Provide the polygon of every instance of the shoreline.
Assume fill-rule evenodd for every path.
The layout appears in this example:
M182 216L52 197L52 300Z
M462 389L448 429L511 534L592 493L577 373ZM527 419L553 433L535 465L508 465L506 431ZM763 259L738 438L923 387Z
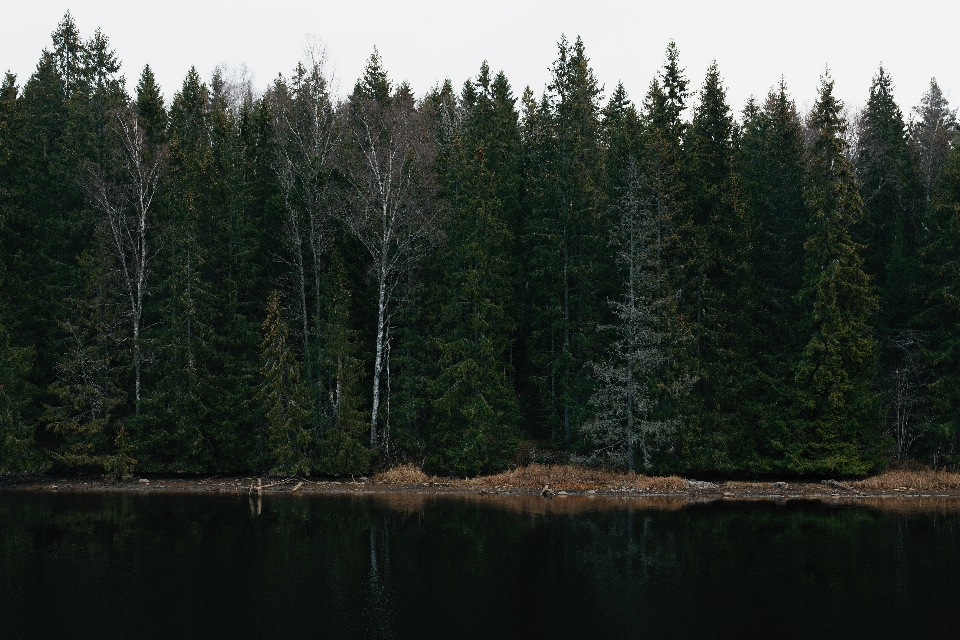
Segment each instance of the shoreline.
M200 476L193 478L161 477L136 477L124 483L86 477L46 477L0 479L0 494L13 491L47 493L106 493L232 495L236 496L333 495L488 497L502 496L533 497L553 501L569 498L665 498L699 502L730 501L769 501L806 500L854 502L864 500L931 500L956 499L960 509L960 487L864 487L870 480L845 483L831 480L819 481L767 481L759 482L727 481L709 482L676 478L644 478L651 487L635 486L641 483L561 482L544 482L542 486L497 482L497 475L465 480L430 478L419 481L379 481L376 477L351 479L271 478L229 475L225 476Z

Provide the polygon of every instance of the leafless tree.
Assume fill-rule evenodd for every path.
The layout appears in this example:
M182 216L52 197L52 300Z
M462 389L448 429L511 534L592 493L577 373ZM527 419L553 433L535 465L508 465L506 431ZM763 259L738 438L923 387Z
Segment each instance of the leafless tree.
M930 86L921 99L921 104L914 108L909 129L910 141L918 160L925 189L926 203L930 202L933 186L957 136L957 109L950 109L946 96L944 96L935 79L931 79Z
M914 331L903 331L890 340L891 351L897 359L886 378L888 396L890 401L888 420L893 433L897 459L902 461L906 458L913 443L926 432L921 428L925 398L925 391L930 380L930 370L922 355L919 334Z
M144 302L148 294L150 264L153 253L151 245L152 209L167 157L167 147L150 144L134 106L128 106L114 111L111 133L116 141L114 152L108 161L109 166L99 165L90 167L89 194L96 208L103 214L115 266L128 304L135 385L135 410L139 413L141 393L141 372L143 359L141 337Z
M371 447L378 446L378 411L381 400L381 383L389 350L392 302L395 291L404 274L422 257L436 235L435 210L431 205L435 148L429 132L408 88L403 85L387 100L355 93L344 106L343 113L348 144L343 155L343 172L350 186L349 206L344 212L344 221L370 254L371 268L377 289L377 317L370 441Z
M321 263L332 239L330 190L332 161L338 145L338 137L334 110L329 93L331 81L326 72L326 56L321 48L315 46L307 49L305 62L298 64L289 83L278 80L271 94L278 148L276 170L284 198L285 214L283 240L286 251L285 259L290 267L301 324L303 357L308 380L312 380L314 374L310 350L310 304L309 297L313 296L313 314L319 313L321 292Z

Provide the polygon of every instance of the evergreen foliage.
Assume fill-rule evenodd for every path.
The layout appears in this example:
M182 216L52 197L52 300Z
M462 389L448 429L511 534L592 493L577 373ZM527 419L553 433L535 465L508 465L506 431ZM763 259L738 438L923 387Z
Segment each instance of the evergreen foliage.
M445 228L448 245L437 289L438 320L436 345L440 368L427 386L432 398L434 422L432 441L435 453L427 459L429 467L466 475L503 469L513 458L518 440L517 407L509 356L513 347L515 328L512 319L512 283L515 271L514 238L518 201L517 170L520 158L520 133L512 92L502 72L492 79L485 63L475 82L466 82L461 99L462 121L450 155L442 160L448 165L445 173L451 206L450 219Z
M448 80L419 100L407 83L392 83L376 49L348 99L338 102L319 48L311 49L289 77L279 77L262 95L218 69L205 80L192 68L168 105L149 65L141 70L133 97L126 95L118 59L102 31L84 39L68 12L23 87L8 73L0 86L0 473L69 469L123 478L135 472L359 475L399 461L414 461L433 472L469 475L506 469L533 447L555 457L652 472L833 476L865 474L892 458L960 466L960 270L960 167L955 114L935 80L905 123L887 70L879 69L850 136L828 75L810 114L799 114L782 82L735 119L715 63L693 97L675 44L637 106L618 83L605 102L582 41L561 38L546 93L514 95L506 77L485 65L458 93Z
M870 277L864 271L859 246L851 239L851 227L862 218L862 206L853 169L846 155L845 128L841 103L833 95L833 80L826 74L822 79L819 97L808 119L814 138L808 150L808 171L806 196L811 215L805 248L806 256L804 286L800 293L805 307L805 330L809 337L796 370L797 396L799 415L791 441L783 444L788 468L797 472L861 474L870 470L876 461L879 418L877 397L871 386L875 364L876 342L872 332L871 317L877 304Z
M289 344L289 330L283 319L279 294L275 291L271 295L268 302L266 319L263 324L263 340L261 346L262 366L260 371L263 381L258 394L266 420L266 439L269 444L269 456L272 462L271 472L285 475L306 474L310 471L308 448L310 442L311 400L308 388L301 378L301 368Z

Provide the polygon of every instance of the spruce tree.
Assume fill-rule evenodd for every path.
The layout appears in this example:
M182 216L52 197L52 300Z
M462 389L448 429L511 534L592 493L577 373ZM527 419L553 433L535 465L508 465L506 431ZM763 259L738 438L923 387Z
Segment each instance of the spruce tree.
M934 77L930 82L929 88L924 94L919 105L914 108L909 130L910 143L920 173L925 203L929 207L939 179L940 173L950 153L951 147L957 136L957 122L956 117L957 109L952 109Z
M541 124L529 123L542 138L533 145L542 155L542 163L531 179L542 182L531 195L532 211L528 219L527 235L538 253L531 257L531 285L534 289L532 324L538 328L531 333L531 363L544 388L541 404L550 407L551 434L561 435L565 444L572 441L579 426L587 416L591 377L587 364L595 348L595 327L604 314L594 284L598 279L600 265L608 262L603 254L604 244L599 218L603 200L603 157L601 144L599 99L602 91L589 64L582 41L578 38L572 45L563 37L558 45L560 55L551 68L552 80L535 117Z
M960 338L960 258L960 151L953 149L941 168L932 199L928 221L930 241L923 249L924 273L927 279L927 299L915 322L924 335L923 353L926 364L932 369L932 378L927 389L926 397L930 404L929 423L933 440L924 443L929 458L935 467L942 464L955 465L960 461Z
M733 169L735 127L716 64L709 68L684 140L686 183L691 209L689 223L683 229L681 239L686 252L685 277L692 290L688 310L700 372L697 390L701 406L701 427L699 448L708 468L729 470L742 465L751 427L743 411L749 392L744 385L750 369L746 337L750 330L749 315L750 307L749 284L753 280L748 257L754 240L752 226L746 219Z
M803 327L803 312L797 296L803 285L804 254L808 217L804 195L806 180L804 134L799 116L782 80L761 106L751 102L745 110L737 157L737 176L754 239L749 257L753 275L749 295L750 330L742 337L751 355L752 370L745 382L750 388L742 409L754 426L746 435L750 438L743 446L748 459L742 465L751 472L768 472L781 467L783 456L783 443L790 442L795 368L807 339Z
M272 463L270 473L287 475L308 474L311 466L308 454L312 401L308 390L301 378L301 368L290 345L289 330L284 320L279 294L274 290L268 301L266 319L263 324L263 339L261 345L261 375L263 381L258 394L266 422L266 438Z
M672 41L668 46L665 66L651 83L644 100L641 116L642 128L642 149L639 172L644 178L645 197L650 198L657 223L657 256L658 270L656 299L665 301L658 313L659 332L665 343L667 360L659 375L656 419L677 425L671 447L665 447L669 454L657 463L662 467L673 468L702 466L700 453L699 414L692 388L700 373L689 310L688 255L682 242L691 228L689 200L683 165L683 141L686 125L681 119L687 99L687 85L675 46Z
M352 293L344 262L336 250L331 257L329 274L325 281L327 306L322 332L324 345L321 354L321 370L325 373L326 402L322 405L327 416L320 433L314 470L331 475L363 474L368 471L373 455L363 444L369 423L362 389L363 363L359 357L358 332L352 326Z
M183 472L200 472L212 463L215 448L209 432L212 350L214 343L212 322L215 311L207 272L216 265L208 265L210 243L215 237L211 195L218 177L215 171L208 109L210 91L192 68L170 108L168 181L158 218L158 228L162 250L157 259L158 301L153 309L154 327L151 337L157 365L153 367L144 403L145 415L138 421L137 446L149 469Z
M657 198L651 195L635 161L630 160L623 177L625 184L615 205L619 219L611 231L610 244L616 248L616 260L620 269L621 292L617 299L610 301L615 322L603 328L604 335L610 338L602 360L595 363L596 388L591 399L596 416L584 425L584 433L595 449L587 461L597 460L634 471L638 456L643 469L651 469L655 451L666 443L676 423L675 418L660 408L661 396L674 394L680 389L668 387L670 379L664 370L671 357L672 342L664 332L670 327L663 317L672 312L672 296L663 262L662 241L669 224L658 204Z
M434 422L428 466L435 469L449 469L460 475L502 469L513 457L518 439L517 406L509 357L513 345L515 326L512 317L514 220L516 215L518 183L515 178L520 155L519 128L510 87L502 73L492 79L485 63L475 81L466 82L462 95L463 125L456 140L454 155L447 160L455 166L446 176L452 208L446 231L448 241L437 294L440 313L436 348L439 356L439 370L430 384Z
M34 426L30 418L29 406L35 394L29 382L30 371L34 357L34 350L30 347L19 347L14 344L8 331L0 324L0 474L33 471L42 468L42 461L35 447L34 436Z
M867 104L860 117L854 162L863 203L864 216L853 228L854 239L863 246L864 269L873 277L879 296L881 313L878 318L878 329L883 339L903 329L913 307L917 283L911 280L917 275L917 251L916 232L918 224L916 205L921 201L920 186L916 180L908 146L906 125L892 95L893 86L890 75L881 67L873 80Z
M858 245L851 239L851 228L862 216L862 205L851 163L847 160L846 123L842 115L842 104L833 95L834 81L826 74L822 79L818 100L807 119L813 139L808 150L806 198L811 215L805 248L806 258L804 285L801 294L806 313L805 326L808 338L796 370L797 402L800 411L792 441L785 444L787 465L790 470L802 473L862 474L872 469L877 459L879 420L877 397L871 388L875 367L876 344L870 318L877 305L870 278L864 271Z

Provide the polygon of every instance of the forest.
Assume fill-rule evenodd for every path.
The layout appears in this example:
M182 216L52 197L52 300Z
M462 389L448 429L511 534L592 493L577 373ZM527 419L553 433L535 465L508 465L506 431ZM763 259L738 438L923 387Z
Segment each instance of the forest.
M207 82L192 68L172 98L163 96L148 65L131 96L106 34L81 35L68 12L23 86L8 72L0 89L0 473L97 473L120 479L135 473L242 473L345 476L410 461L437 475L473 476L533 461L560 461L647 473L805 476L866 475L892 464L960 465L960 148L955 113L935 81L907 114L893 101L893 78L880 66L863 109L852 113L836 98L828 70L810 112L800 114L784 82L734 113L715 62L697 90L671 41L645 96L630 99L621 83L605 96L580 39L560 38L546 91L515 93L506 77L484 64L459 90L443 81L418 99L409 84L393 82L376 49L346 99L334 95L323 50L309 47L301 62L262 91L218 68Z

